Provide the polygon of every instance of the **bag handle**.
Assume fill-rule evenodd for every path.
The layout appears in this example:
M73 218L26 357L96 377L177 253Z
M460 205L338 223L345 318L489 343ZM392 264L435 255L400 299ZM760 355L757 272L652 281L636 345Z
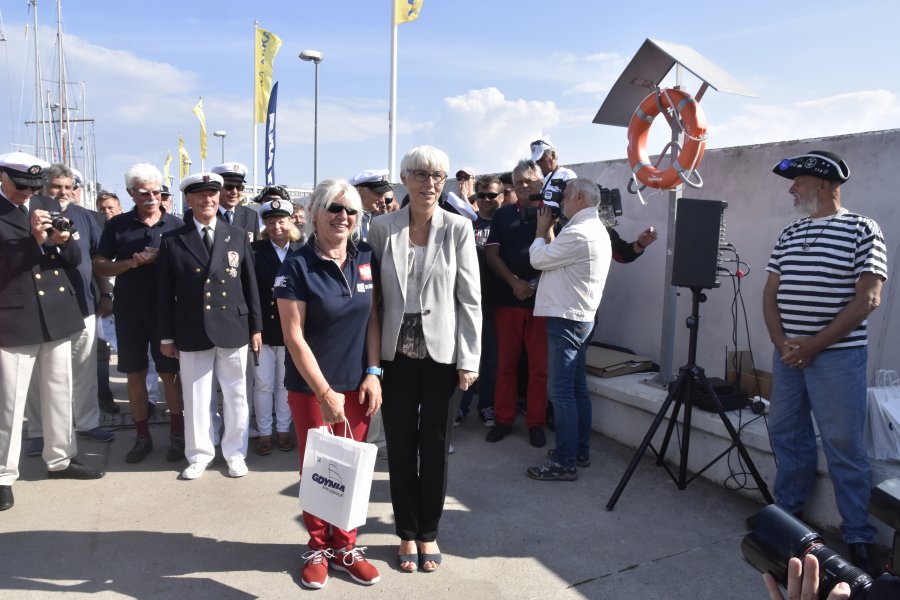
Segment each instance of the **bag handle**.
M345 439L348 438L352 440L352 441L356 441L352 434L352 430L348 420L345 416L344 423ZM331 424L322 426L322 427L327 429L330 434L334 437L340 437L342 436L337 436L334 432Z

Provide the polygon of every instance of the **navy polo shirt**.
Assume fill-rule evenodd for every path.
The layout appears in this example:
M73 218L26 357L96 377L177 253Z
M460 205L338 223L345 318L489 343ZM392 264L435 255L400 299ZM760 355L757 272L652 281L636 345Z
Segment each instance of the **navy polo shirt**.
M312 245L308 244L287 257L280 267L274 286L274 297L306 302L304 336L327 382L333 390L341 392L357 390L367 366L366 336L374 289L373 275L379 271L370 245L363 242L357 246L356 256L348 256L343 270L333 261L320 258ZM315 393L301 377L289 353L286 357L285 386L290 392Z
M501 207L493 215L486 247L493 245L499 245L499 256L514 275L527 282L538 276L539 272L531 266L529 249L536 236L537 219L525 223L521 222L519 203L515 204ZM495 282L493 299L496 306L534 308L534 295L523 301L515 298L510 287L494 274Z
M130 260L134 254L141 252L147 247L159 248L162 234L179 229L184 224L179 218L162 212L160 218L153 226L149 226L139 218L135 208L130 211L117 215L108 221L101 236L99 247L97 253L107 259L117 261ZM129 269L116 277L114 292L115 297L114 308L114 315L135 318L151 313L155 313L156 301L157 270L155 262L133 269Z

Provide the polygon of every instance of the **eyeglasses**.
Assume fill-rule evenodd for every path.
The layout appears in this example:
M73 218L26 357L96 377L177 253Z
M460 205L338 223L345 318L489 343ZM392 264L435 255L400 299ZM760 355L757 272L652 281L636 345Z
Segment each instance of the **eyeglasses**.
M35 191L39 191L44 187L41 185L26 185L20 184L16 182L13 182L17 190L21 191L28 190Z
M425 182L429 177L436 183L443 183L447 178L447 174L442 172L427 173L427 171L419 169L407 169L407 172L412 174L415 180L419 182Z
M347 216L355 216L358 212L357 210L342 204L334 202L325 209L330 213L334 214L338 214L342 212L342 211L346 212Z
M530 144L531 149L534 150L538 147L540 146L544 146L551 149L552 145L551 144L543 140L536 140Z
M235 191L233 190L243 191L244 189L244 185L239 184L239 185L228 184L224 184L222 187L223 190L228 191Z
M394 197L392 196L385 196L384 195L383 200L385 204L389 204L394 201Z
M497 192L477 192L477 198L483 200L485 199L494 200L501 194Z
M152 190L138 189L134 190L135 194L142 197L156 196L160 196L162 193L162 189Z

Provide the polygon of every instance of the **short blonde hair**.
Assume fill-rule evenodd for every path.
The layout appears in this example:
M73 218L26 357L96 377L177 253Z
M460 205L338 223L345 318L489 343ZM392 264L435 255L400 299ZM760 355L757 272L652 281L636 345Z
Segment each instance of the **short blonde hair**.
M315 232L315 225L318 215L335 201L341 198L345 198L349 207L357 211L357 216L351 238L354 243L358 242L361 237L361 230L363 206L360 196L356 188L343 179L327 179L319 183L315 188L309 200L308 214L306 224L306 237L310 238Z

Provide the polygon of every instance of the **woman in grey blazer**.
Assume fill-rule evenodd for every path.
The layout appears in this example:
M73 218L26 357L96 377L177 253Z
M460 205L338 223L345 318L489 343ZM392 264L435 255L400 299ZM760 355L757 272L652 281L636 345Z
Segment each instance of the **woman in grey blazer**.
M479 365L481 320L480 277L471 220L439 209L438 201L449 170L448 155L436 148L422 145L410 151L402 160L400 177L408 192L408 205L396 212L382 215L372 221L368 241L379 262L383 306L381 349L383 376L383 415L389 461L390 485L397 534L401 539L398 556L401 571L435 571L442 561L436 541L446 491L449 432L449 402L456 384L464 391L475 382Z

